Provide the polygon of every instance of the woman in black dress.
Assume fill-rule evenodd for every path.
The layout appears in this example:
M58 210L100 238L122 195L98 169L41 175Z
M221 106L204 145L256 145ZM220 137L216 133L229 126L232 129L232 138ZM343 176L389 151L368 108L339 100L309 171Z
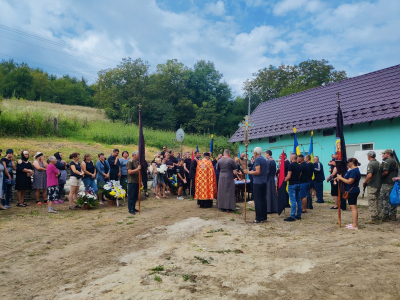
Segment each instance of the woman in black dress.
M23 151L21 154L21 159L18 160L16 170L16 183L15 188L17 191L17 196L18 202L17 207L24 207L29 206L24 201L26 190L32 190L32 183L31 178L34 172L33 171L32 165L29 161L29 155L28 151Z

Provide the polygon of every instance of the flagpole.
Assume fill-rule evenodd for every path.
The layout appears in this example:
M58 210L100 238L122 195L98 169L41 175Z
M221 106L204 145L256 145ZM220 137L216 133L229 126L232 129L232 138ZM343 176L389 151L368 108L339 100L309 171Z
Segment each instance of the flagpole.
M141 206L141 193L142 175L141 173L142 171L140 167L139 172L139 183L138 200L138 214L140 214ZM140 136L141 120L141 104L138 105L139 109L138 111L139 113L139 134ZM139 161L139 166L141 166L140 162L140 158ZM139 154L142 155L144 155L144 153ZM139 151L141 150L139 149L138 149Z
M138 200L138 212L140 215L141 201L141 187L142 183L141 168L139 171L139 185ZM141 166L140 162L139 161L139 166Z
M338 181L337 180L338 190L338 226L340 229L341 225L341 196L340 185ZM339 99L340 93L338 92L337 94L338 98L337 103L338 103L338 107L340 110L340 97ZM342 163L342 162L343 161L339 162Z
M249 127L251 128L255 126L254 124L249 122L249 116L245 116L244 121L242 121L239 125L240 128L244 129L245 133L244 143L245 145L246 165L247 166L246 169L248 168L248 160L247 155L248 149L248 145L250 142L248 138L248 135ZM244 221L246 222L246 210L247 199L246 195L247 189L247 174L244 174L244 184L245 184L244 189Z
M247 199L246 195L247 187L247 174L244 174L245 185L244 186L244 221L246 222L246 210ZM248 161L247 157L248 145L246 141L245 148L246 165L247 167L248 165Z

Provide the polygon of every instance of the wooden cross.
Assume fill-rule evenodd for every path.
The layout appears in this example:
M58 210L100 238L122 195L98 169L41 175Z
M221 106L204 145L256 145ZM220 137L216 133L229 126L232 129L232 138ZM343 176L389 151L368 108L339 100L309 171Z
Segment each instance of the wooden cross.
M141 110L142 105L139 103L138 108L139 106L139 110Z
M248 136L248 130L254 127L255 125L254 123L250 123L249 118L248 116L245 116L243 121L237 125L242 129L245 130L245 138L244 143L247 145L249 143Z
M249 116L246 115L241 123L238 124L239 128L245 130L245 136L244 141L245 147L245 151L246 167L248 164L247 158L248 144L249 144L248 133L249 129L253 128L255 125L255 124L250 122L249 120ZM244 176L245 180L244 187L244 219L246 223L246 203L247 181L246 176Z

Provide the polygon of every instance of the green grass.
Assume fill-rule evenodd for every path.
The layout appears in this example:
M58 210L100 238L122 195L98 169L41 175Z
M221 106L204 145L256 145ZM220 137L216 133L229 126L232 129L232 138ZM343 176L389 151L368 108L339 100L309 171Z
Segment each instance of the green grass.
M0 136L7 137L54 137L65 138L72 141L87 142L91 142L109 145L129 145L138 143L138 126L133 124L128 125L121 122L112 123L104 118L104 113L100 109L96 117L95 109L91 112L84 111L83 106L81 112L78 106L71 107L66 105L56 107L51 110L44 106L41 109L41 106L48 103L29 101L23 101L30 106L33 102L35 109L22 110L11 102L8 106L3 105L3 110L0 116ZM156 130L145 128L143 130L146 142L146 146L162 149L162 146L167 145L171 148L180 148L180 143L174 142L176 132L174 128L167 130ZM183 145L190 147L199 147L205 149L209 148L210 138L209 134L186 134ZM214 136L214 144L221 148L226 148L233 149L233 145L227 142L230 137L224 137ZM54 127L54 120L55 116L58 120L58 132ZM88 114L87 120L83 117Z
M154 278L154 280L158 282L162 282L162 278L157 275L155 275Z

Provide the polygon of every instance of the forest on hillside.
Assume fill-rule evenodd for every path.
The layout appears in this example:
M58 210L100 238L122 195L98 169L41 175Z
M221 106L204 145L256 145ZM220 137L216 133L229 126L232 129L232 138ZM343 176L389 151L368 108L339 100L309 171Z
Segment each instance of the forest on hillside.
M222 136L229 136L235 132L238 124L247 113L249 94L251 90L251 110L255 109L259 103L315 87L342 80L347 78L345 71L338 71L325 60L308 60L292 66L286 65L266 67L253 74L254 80L243 84L243 95L234 96L230 87L223 79L223 75L215 67L214 62L199 60L191 68L174 59L158 65L155 72L150 73L150 64L140 59L125 58L114 68L99 71L96 82L90 84L83 78L79 79L68 75L58 77L39 68L32 68L26 63L17 63L13 60L3 60L0 64L0 98L21 99L103 108L110 119L128 124L138 122L138 105L142 104L142 116L144 126L155 129L175 130L180 127L191 133L212 133Z

